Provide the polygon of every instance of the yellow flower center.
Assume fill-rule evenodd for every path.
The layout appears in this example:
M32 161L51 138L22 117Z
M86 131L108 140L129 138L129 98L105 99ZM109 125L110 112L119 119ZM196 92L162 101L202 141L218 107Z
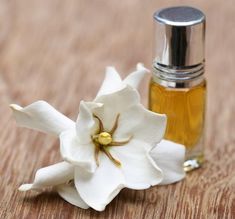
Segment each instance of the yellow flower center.
M112 138L111 134L110 134L107 132L101 132L98 136L98 142L102 145L107 145L111 143L112 142Z
M114 124L110 131L106 132L104 129L103 123L99 117L95 115L92 116L98 120L98 124L99 126L97 131L93 136L92 134L91 138L95 146L95 152L94 154L97 166L99 166L99 154L101 151L105 153L107 156L113 163L119 167L121 166L121 165L120 161L119 161L113 157L109 150L109 147L116 146L122 146L126 144L131 140L132 136L129 137L129 139L122 141L113 141L113 139L112 137L118 126L118 120L120 115L119 113L116 117Z

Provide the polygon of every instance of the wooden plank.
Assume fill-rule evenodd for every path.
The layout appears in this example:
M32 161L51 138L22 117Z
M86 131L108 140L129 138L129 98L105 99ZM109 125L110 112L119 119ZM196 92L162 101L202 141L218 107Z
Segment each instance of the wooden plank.
M106 65L115 65L123 76L133 69L136 63L140 61L150 68L152 59L152 15L155 9L171 5L163 1L143 1L137 0L121 2L107 1L94 1L76 0L68 1L50 0L26 0L16 1L0 0L0 106L1 117L0 130L0 180L0 218L120 218L146 218L224 218L228 219L235 218L235 116L234 86L235 82L234 66L235 36L234 21L235 17L234 2L230 0L224 2L216 0L212 4L202 0L196 1L191 0L186 3L200 8L207 13L207 63L208 93L207 126L206 145L205 149L207 162L202 168L187 175L184 181L168 186L159 186L143 191L136 191L124 189L106 209L100 213L93 210L82 210L71 205L62 200L57 194L49 191L40 195L33 192L21 193L16 190L21 183L32 181L36 170L41 167L61 161L58 148L58 139L32 131L16 127L15 123L8 106L12 102L26 105L38 99L43 99L49 102L62 112L71 118L76 119L80 99L91 100L95 95L104 75L104 69ZM144 104L147 104L147 79L141 89ZM171 1L173 5L181 4L181 1Z

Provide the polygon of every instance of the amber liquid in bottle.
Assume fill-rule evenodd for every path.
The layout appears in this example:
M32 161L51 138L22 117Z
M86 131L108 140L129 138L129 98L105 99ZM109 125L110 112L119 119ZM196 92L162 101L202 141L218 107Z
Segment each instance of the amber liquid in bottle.
M198 167L202 164L203 160L204 128L204 122L206 95L206 81L204 80L197 85L189 88L173 88L165 87L159 84L152 79L150 82L149 93L149 107L152 111L163 114L167 114L167 125L166 132L164 138L183 145L186 147L186 160L184 166L185 171L189 171Z

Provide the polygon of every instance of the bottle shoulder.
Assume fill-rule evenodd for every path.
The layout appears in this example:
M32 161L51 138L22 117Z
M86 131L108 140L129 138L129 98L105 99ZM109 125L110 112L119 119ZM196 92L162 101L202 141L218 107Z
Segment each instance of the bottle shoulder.
M207 81L205 77L203 76L196 78L192 80L186 80L182 81L178 80L176 81L170 80L172 81L166 80L164 80L153 75L151 78L150 83L151 84L155 84L160 86L161 87L168 89L178 89L176 90L183 89L193 89L198 87L202 87L206 88L207 84Z
M150 89L153 88L157 88L161 90L176 91L186 91L193 90L202 89L206 90L207 86L207 82L206 78L201 79L201 80L194 84L191 83L190 85L184 82L185 83L177 83L179 84L171 83L167 83L169 82L164 83L160 83L154 79L154 77L153 76L150 80L150 84L149 85Z

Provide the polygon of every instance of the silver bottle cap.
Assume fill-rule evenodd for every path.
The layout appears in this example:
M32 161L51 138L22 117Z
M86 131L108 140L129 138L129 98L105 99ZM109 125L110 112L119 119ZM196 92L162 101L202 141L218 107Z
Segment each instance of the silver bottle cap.
M157 72L158 76L163 79L174 81L178 80L185 81L200 76L204 71L204 61L205 27L205 15L199 10L195 8L184 6L172 7L163 9L154 13L155 27L155 36L154 61L153 66Z

